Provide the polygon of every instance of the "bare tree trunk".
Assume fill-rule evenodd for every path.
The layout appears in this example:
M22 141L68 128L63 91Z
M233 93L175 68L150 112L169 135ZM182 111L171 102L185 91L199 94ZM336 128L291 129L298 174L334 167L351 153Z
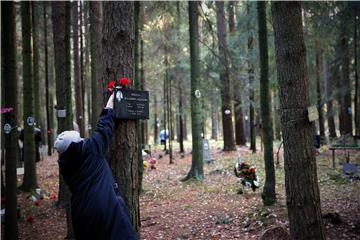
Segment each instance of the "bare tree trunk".
M81 65L79 57L79 20L78 1L74 1L72 6L72 28L73 36L72 34L73 40L73 50L74 72L74 81L75 95L76 117L76 121L79 126L81 136L84 137L83 118L84 118L82 110L83 106L82 95L82 79L80 78Z
M223 151L231 151L235 150L234 132L233 129L231 105L231 99L229 63L227 54L226 31L225 19L224 10L224 2L216 2L217 30L218 28L218 40L221 70L220 75L220 80L222 83L221 95L222 105L221 110L222 114L223 134L224 144Z
M91 101L92 105L92 129L95 130L97 123L99 117L102 109L105 103L103 93L106 89L105 88L105 84L101 77L102 73L101 57L102 51L101 39L102 37L102 3L98 1L89 1L90 9L90 28L91 62L91 71L92 97Z
M218 125L217 110L216 97L215 90L211 90L213 91L211 94L211 122L212 130L211 139L218 140ZM236 120L235 121L236 123Z
M5 220L6 224L4 226L5 239L14 240L18 240L17 209L17 182L16 167L18 155L18 149L17 145L18 135L16 127L17 123L17 113L18 109L17 104L17 74L16 51L17 42L16 35L16 17L15 2L1 2L1 28L4 34L1 35L1 55L2 71L3 95L3 103L5 107L11 109L11 111L1 114L3 118L4 136L2 133L2 140L4 140L4 148L2 152L3 154L5 151L5 171L6 191L3 187L1 192L5 192L6 203L5 208Z
M320 51L320 50L317 49L316 52L316 76L317 96L317 105L319 117L318 122L319 120L319 129L321 141L324 142L325 140L325 133L324 118L323 109L322 96L322 91L320 79L321 67L321 59L322 55Z
M32 20L33 52L33 84L34 106L34 117L36 125L34 125L42 130L43 130L41 126L42 126L41 116L40 97L40 54L39 50L40 46L40 10L40 3L38 2L33 2L32 5Z
M332 139L336 138L336 130L334 118L334 114L332 96L332 81L331 79L333 76L329 78L328 73L328 65L326 56L324 54L323 59L323 75L326 89L325 92L327 103L327 117L329 132L329 138Z
M264 151L265 173L265 182L262 194L262 197L264 205L270 205L274 204L276 200L275 185L275 173L273 151L273 130L271 114L271 97L269 89L269 79L268 75L269 70L268 55L267 32L266 15L266 2L257 1L258 23L259 46L260 60L260 91L261 113L262 125L264 144Z
M23 100L24 112L23 116L24 124L24 153L24 170L23 183L21 189L25 191L30 191L38 187L37 181L36 170L35 148L34 135L34 110L33 79L33 70L32 47L31 45L32 41L31 37L32 27L31 23L32 3L28 2L22 2L21 5L22 25L23 59Z
M355 134L359 139L360 137L360 90L358 72L359 71L358 64L358 40L359 42L358 34L358 30L360 23L359 18L360 20L360 13L359 15L360 6L358 5L353 7L354 23L354 63L355 91L354 99L355 115Z
M352 135L352 121L351 98L351 84L349 68L349 47L348 40L349 42L348 31L345 26L350 26L349 16L349 12L348 3L344 2L344 8L341 13L341 22L340 43L339 48L340 46L339 52L341 56L341 81L340 104L340 126L341 124L340 131L341 135Z
M45 84L46 104L46 121L47 139L48 155L51 156L52 154L52 128L53 128L50 115L52 110L50 107L49 86L49 81L48 52L48 44L47 23L47 2L43 2L43 10L44 30L44 53L45 57L44 61L45 67Z
M103 2L103 37L102 42L103 58L103 79L107 82L120 77L126 77L130 79L134 79L134 70L133 66L134 60L133 52L134 48L134 2ZM123 195L131 217L134 228L138 233L140 225L139 198L139 176L138 167L138 141L136 131L136 121L132 120L115 120L115 135L114 140L110 148L110 154L111 158L109 162L115 178Z
M52 2L53 35L56 79L56 87L57 111L61 110L65 111L65 118L57 115L58 123L58 134L66 130L72 130L73 128L72 102L71 87L71 69L70 62L71 62L70 45L71 9L70 2ZM66 206L67 226L67 238L73 238L73 233L70 202L71 194L61 174L59 172L59 183L58 206Z
M248 76L250 88L249 91L249 113L250 135L250 151L251 149L253 153L256 153L256 125L254 101L255 101L254 84L254 68L253 64L251 60L249 60L248 63ZM253 51L254 39L251 32L250 27L251 22L250 19L249 14L250 16L251 7L253 3L247 3L247 11L248 17L249 19L247 24L249 33L247 45L248 49L248 55L251 55L252 51Z
M191 77L191 107L192 129L192 161L191 168L187 175L183 180L185 181L190 179L194 179L201 180L204 178L203 165L202 138L201 137L201 108L200 110L201 103L199 98L195 96L195 91L200 89L200 80L199 76L200 72L199 61L199 23L198 19L199 17L199 2L195 1L188 1L189 21L190 43Z
M158 144L159 128L158 129L159 125L158 111L157 102L157 95L155 92L154 97L154 144L156 145Z
M237 76L234 75L234 70L233 70L231 75L229 76L232 76L233 94L234 105L233 107L234 111L235 131L235 139L236 145L238 145L242 146L246 144L246 140L244 130L243 112L242 110L241 87L240 81ZM228 6L229 20L229 31L230 35L234 36L236 31L235 24L236 26L235 19L235 7L237 2L235 1L230 1ZM232 69L236 69L235 68L232 64Z
M312 128L313 124L308 121L307 112L307 107L309 106L308 87L308 77L306 65L306 53L302 25L301 6L301 2L272 2L272 10L274 34L275 38L276 61L279 85L279 92L281 107L281 120L284 143L284 154L285 182L289 222L291 239L325 239L324 228L321 211L319 189L317 179L317 173L316 160L312 148Z

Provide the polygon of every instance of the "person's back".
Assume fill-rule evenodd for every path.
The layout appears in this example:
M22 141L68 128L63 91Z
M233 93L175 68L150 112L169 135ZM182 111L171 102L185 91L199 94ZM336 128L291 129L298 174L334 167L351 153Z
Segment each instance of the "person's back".
M97 131L88 139L72 142L60 156L59 161L60 170L72 193L71 205L72 209L73 226L76 239L137 239L137 235L133 228L127 208L124 202L116 189L110 168L105 158L105 153L112 137L112 133L114 125L113 113L112 109L105 109L100 118Z

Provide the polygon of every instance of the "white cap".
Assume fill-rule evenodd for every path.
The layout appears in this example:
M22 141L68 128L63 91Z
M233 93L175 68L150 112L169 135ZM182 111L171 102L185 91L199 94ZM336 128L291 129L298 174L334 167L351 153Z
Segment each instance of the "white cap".
M83 140L80 136L79 132L75 131L65 131L61 133L57 136L57 137L54 144L54 148L60 153L62 153L66 151L69 146L72 142L79 142L82 140Z

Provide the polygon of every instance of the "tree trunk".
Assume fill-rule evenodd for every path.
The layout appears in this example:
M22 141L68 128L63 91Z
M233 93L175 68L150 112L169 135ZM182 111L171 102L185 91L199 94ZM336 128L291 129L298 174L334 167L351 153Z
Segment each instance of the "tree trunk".
M187 125L187 115L184 111L183 122L183 134L184 140L188 140L188 136ZM183 100L183 102L185 106L185 102Z
M250 88L249 91L249 114L250 136L250 151L251 149L253 153L256 153L256 127L255 110L254 103L255 105L254 80L254 68L252 60L248 60L248 76ZM247 7L248 21L247 25L249 34L247 43L249 59L253 51L254 39L250 29L251 21L250 14L251 16L250 10L253 3L247 3Z
M163 112L163 124L165 132L165 137L164 146L164 150L166 154L167 148L167 140L166 136L167 124L167 101L166 92L167 94L166 87L167 83L166 79L167 67L165 66L166 71L164 79L163 88ZM166 58L165 61L167 61ZM165 63L166 65L166 62Z
M39 51L40 45L40 9L40 3L38 2L33 2L32 5L32 20L33 52L33 85L34 107L34 111L35 127L37 127L43 130L42 125L41 117L40 92L40 55Z
M333 77L329 78L328 73L328 65L326 56L323 56L323 76L326 89L325 92L327 103L327 117L329 132L329 139L333 139L337 137L336 132L336 130L334 118L334 114L332 96L332 78Z
M43 12L44 30L43 35L44 33L44 54L45 60L44 58L45 72L45 81L46 109L46 122L47 138L48 156L52 156L52 143L53 145L52 136L52 128L53 128L50 115L52 111L50 108L49 86L49 77L48 56L48 44L47 23L47 2L43 2Z
M158 114L157 99L157 95L155 92L154 97L154 145L157 145L158 144L159 128L159 121Z
M22 2L21 5L22 22L23 60L23 100L24 112L23 116L24 124L24 153L24 172L23 183L21 189L25 191L30 191L37 188L36 164L35 153L34 130L34 104L33 86L32 59L32 50L31 41L32 43L31 35L32 29L31 22L31 15L32 9L31 2Z
M167 106L166 104L167 112L167 119L169 131L169 164L173 164L172 146L173 134L172 120L171 115L172 115L171 106L171 80L169 74L170 69L169 68L168 64L166 64L167 69L166 70L166 77L165 79L167 83L166 90Z
M266 20L266 2L259 1L257 2L258 20L259 49L260 57L260 91L261 113L262 125L264 144L264 151L265 173L265 182L262 194L262 197L264 205L270 205L274 204L276 200L275 187L275 173L273 153L273 134L271 112L271 96L269 90L269 85L268 74L269 70L268 57L267 31Z
M320 51L319 48L318 50L319 46L316 51L316 76L317 97L317 106L319 117L318 122L319 120L319 129L321 141L324 142L325 140L325 135L324 116L323 112L322 93L320 76L321 72L321 56L322 56Z
M179 139L178 138L179 144L179 151L180 153L184 153L184 143L183 145L184 137L184 132L183 125L184 127L183 118L184 109L183 104L183 93L182 84L179 82L179 118L179 135L178 133Z
M273 93L274 97L272 98L274 99L273 103L274 109L273 107L274 125L274 129L275 133L274 136L276 140L281 140L281 130L279 112L279 103L278 92L276 89Z
M244 125L243 116L242 105L240 80L236 77L238 76L233 76L232 78L232 82L234 91L233 94L234 104L233 109L234 107L235 135L235 139L236 145L238 145L242 146L246 144L246 140L244 130ZM229 18L229 31L230 35L234 36L236 31L235 25L235 7L237 2L235 1L230 1L228 6Z
M216 98L217 100L216 93L216 92L213 88L211 95L211 127L212 125L211 139L216 140L217 142L218 138L218 122L217 113L217 109ZM236 119L235 122L236 124ZM236 110L235 111L236 113Z
M139 36L141 36L140 39L140 88L141 90L145 90L146 89L145 76L144 55L144 41L142 35ZM141 121L142 136L143 142L144 144L148 144L148 140L149 136L148 131L148 122L147 120L143 120L144 121ZM145 19L144 7L142 3L140 11L140 31L143 31L143 28Z
M349 13L348 9L347 2L344 2L345 6L341 14L341 24L340 41L339 50L341 57L341 81L340 104L340 131L341 135L352 135L352 120L351 99L351 84L349 68L349 43L348 30L346 26L350 26L349 17Z
M101 78L102 72L101 58L102 50L101 40L102 36L102 18L102 3L98 1L89 1L90 7L90 29L91 67L91 71L92 97L91 101L92 105L92 130L94 131L96 128L97 122L100 115L102 109L105 103L105 98L103 92L106 91L105 84Z
M57 110L65 110L66 116L61 118L57 114L58 128L57 133L59 134L64 131L73 129L72 115L71 76L71 68L70 41L71 9L70 2L52 2L53 35L56 81L56 88ZM70 202L71 194L69 189L60 173L59 174L59 187L58 206L66 206L67 224L67 238L73 238L73 233Z
M203 165L203 157L201 131L201 99L195 96L195 91L200 89L200 81L199 50L199 27L198 23L199 13L199 1L188 1L189 22L190 44L191 75L191 97L192 139L192 163L191 168L184 180L194 179L201 180L204 178Z
M84 78L85 80L85 76L84 55L84 36L83 32L84 18L83 19L84 13L84 3L81 1L79 1L79 14L78 12L79 20L79 30L78 35L79 33L80 47L80 91L79 95L81 104L79 104L80 108L79 114L78 123L80 131L80 135L82 132L83 136L82 134L83 137L85 133L85 92L86 84ZM76 98L78 96L75 96L75 100Z
M82 96L82 85L80 73L81 69L80 70L79 48L79 20L78 1L74 1L72 6L72 21L73 53L74 75L75 100L76 112L76 121L79 126L81 136L84 137L83 118L82 105L83 107Z
M220 81L222 82L221 95L222 106L221 108L222 116L223 132L224 146L223 151L231 151L235 150L234 132L233 129L231 105L231 99L229 63L227 53L228 52L226 40L226 30L224 10L224 2L216 2L216 12L218 35L218 39L220 62L221 69L220 72Z
M16 45L17 47L16 30L16 19L15 2L1 2L1 28L4 34L1 35L2 59L2 81L4 90L3 93L3 103L5 107L11 109L11 111L6 113L2 113L3 117L4 129L6 125L11 128L9 133L5 132L4 133L2 140L4 140L5 154L5 174L6 188L5 195L6 200L5 211L5 220L6 224L4 226L5 239L18 239L17 213L17 182L16 167L18 155L18 146L17 148L18 133L16 128L17 122L17 78ZM3 187L1 191L5 190Z
M107 82L120 77L126 77L133 80L134 74L134 70L133 66L134 60L133 52L134 46L134 2L103 2L103 37L102 42L103 58L103 79ZM118 184L130 213L134 228L138 233L140 224L139 200L138 169L138 159L138 150L136 128L136 121L132 120L115 120L115 135L113 143L110 148L110 157L109 162L115 178Z
M319 189L317 179L316 159L312 150L312 123L308 122L307 111L309 105L308 88L308 77L306 65L306 53L302 25L301 6L301 2L272 2L272 10L274 34L275 38L276 61L279 86L279 93L281 108L281 121L284 144L284 157L285 179L286 195L291 239L325 239L321 210Z
M355 136L357 136L357 138L360 138L360 90L358 72L358 40L359 42L358 35L358 30L360 23L359 21L360 17L359 11L360 9L360 5L356 5L358 6L353 8L354 22L354 68L355 88L354 102L355 112Z

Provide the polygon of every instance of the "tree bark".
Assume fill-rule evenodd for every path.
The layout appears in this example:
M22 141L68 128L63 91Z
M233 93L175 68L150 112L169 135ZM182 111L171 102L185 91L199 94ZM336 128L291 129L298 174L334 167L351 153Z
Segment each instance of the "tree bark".
M200 81L199 50L199 23L198 19L199 17L199 11L198 9L199 5L199 1L188 1L189 23L190 45L191 74L191 106L192 146L192 163L191 168L187 175L183 180L195 179L200 180L204 179L203 164L203 159L201 131L202 122L201 115L201 100L195 96L195 91L200 89Z
M76 114L76 121L79 126L81 136L84 137L83 118L83 114L82 110L83 106L82 97L82 85L80 73L81 69L79 55L79 20L78 1L74 1L73 3L72 1L72 21L73 53L74 75L75 100Z
M53 128L51 120L50 112L52 112L52 109L50 109L50 105L49 86L49 77L48 56L48 43L47 22L47 2L43 2L43 12L44 30L43 35L44 33L44 51L45 79L45 89L46 101L45 99L46 105L46 122L47 138L48 156L52 156L52 147L53 143L52 138L52 128Z
M352 121L351 98L351 84L349 66L349 42L348 44L349 39L347 26L351 25L350 24L349 17L349 12L348 3L344 2L344 8L340 14L341 22L341 28L339 38L340 43L339 47L340 47L339 51L341 58L341 80L340 103L340 131L341 135L352 135Z
M279 86L279 93L281 108L281 121L284 144L284 158L286 195L291 239L325 239L324 232L324 228L321 211L319 189L317 179L316 159L312 150L312 123L308 122L307 111L309 105L308 88L308 77L306 65L306 52L303 34L302 23L301 6L301 2L272 2L272 10L274 34L275 38L276 61Z
M16 166L18 159L18 149L17 145L18 135L16 127L17 123L17 83L18 85L17 76L16 49L17 44L16 33L16 19L15 2L1 2L1 28L4 33L7 33L1 35L2 59L2 81L4 90L3 93L3 103L6 108L12 108L11 111L3 114L4 127L8 123L12 129L8 134L3 134L5 158L5 174L6 188L5 195L6 200L5 211L5 220L6 224L4 226L5 239L13 240L18 240L17 209L17 183ZM1 191L5 190L3 187Z
M246 141L244 129L243 112L242 108L241 87L240 80L236 77L238 76L233 76L232 79L232 83L234 91L233 94L234 105L233 107L234 111L235 131L235 139L236 145L244 146L246 143ZM235 1L230 1L228 6L229 22L229 31L230 35L234 36L236 31L235 24L236 26L235 15L235 7L237 2ZM234 68L234 66L231 67Z
M358 5L353 7L354 24L354 68L355 88L354 102L355 112L355 136L357 136L357 138L360 138L360 90L358 72L358 40L359 42L358 34L358 30L360 23L359 18L360 20L360 16L359 12L360 8L359 3Z
M146 90L145 74L144 55L144 42L143 37L141 32L140 33L140 89L144 91L145 90ZM148 121L144 120L142 121L141 122L143 144L148 144L148 140L149 136L148 131ZM142 3L140 10L140 31L144 31L143 30L144 22L145 22L145 18L144 7Z
M248 39L247 45L248 51L249 60L248 61L248 78L250 87L249 92L249 113L250 135L250 149L254 153L256 153L256 127L255 110L254 103L255 105L254 76L254 68L253 63L250 59L250 57L253 51L254 39L250 29L251 27L251 17L250 19L251 11L251 7L253 3L247 3L247 9L248 21L247 25L249 34Z
M133 52L134 48L134 2L103 2L103 36L102 40L103 60L103 79L107 82L120 77L126 77L130 79L134 79L134 70L133 66L134 60ZM114 140L110 148L110 157L109 162L115 178L123 195L131 217L134 228L138 233L140 222L139 202L138 167L143 167L138 165L137 146L136 121L132 120L115 120L115 135Z
M41 117L40 94L40 54L39 50L40 46L40 4L39 2L32 2L32 20L33 52L33 85L34 107L34 117L36 125L34 125L42 130L43 130L42 125Z
M79 104L80 108L79 112L78 123L80 131L83 135L81 136L85 136L85 87L86 89L85 76L84 55L84 36L83 32L84 20L84 2L80 1L79 2L79 10L78 14L79 18L79 33L78 31L80 43L80 50L79 48L80 54L80 91L79 95L80 101L81 104ZM75 96L75 100L76 98L78 96Z
M91 73L92 97L91 101L92 105L92 130L96 129L97 122L100 115L102 109L105 103L105 98L103 92L106 91L104 82L101 78L102 72L101 58L102 52L101 37L102 39L102 3L98 1L89 1L90 6L90 31L91 65Z
M221 69L220 72L220 81L222 82L221 95L221 99L222 105L221 110L222 114L223 134L224 144L223 151L231 151L235 150L235 146L233 126L232 119L233 114L231 110L231 101L230 78L229 61L227 56L228 52L226 40L226 30L224 8L224 2L216 2L216 11L217 25L218 39L220 62Z
M271 114L271 98L269 90L269 83L268 74L269 70L268 57L267 31L266 18L266 2L260 1L257 2L258 22L259 47L260 59L260 90L261 114L264 145L265 178L265 182L262 194L262 197L264 205L270 205L274 204L276 200L275 185L275 173L273 151L273 130Z
M275 132L274 136L276 140L281 140L281 130L279 112L279 103L278 92L275 90L273 93L273 99L274 99L273 103L274 108L273 109L274 115L273 113L274 119L274 132Z
M212 125L211 139L216 140L217 142L218 138L218 124L217 111L216 96L216 92L213 88L211 95L211 127ZM235 111L236 113L236 110ZM235 121L236 123L236 120Z
M22 25L23 57L23 100L24 112L23 116L24 126L24 153L24 172L23 183L21 189L25 191L30 191L37 188L36 165L35 153L34 130L34 123L33 119L34 115L34 105L33 84L32 51L31 41L32 42L31 36L32 28L31 23L31 19L32 7L30 2L21 2Z
M315 59L316 58L315 62L316 68L316 77L317 97L317 106L319 117L318 121L319 123L319 130L321 141L324 142L325 140L325 135L324 116L323 111L322 94L323 92L321 88L321 82L320 78L321 70L321 61L322 55L318 47L317 46L316 55Z
M155 92L154 97L154 145L157 145L158 144L159 128L159 123L158 112L157 99L157 95Z
M328 73L328 65L326 56L323 56L323 76L326 88L325 92L327 103L327 117L329 132L329 139L333 139L337 137L336 132L336 130L334 118L334 114L332 96L332 77L329 78Z
M57 104L56 106L57 110L65 110L66 116L61 118L57 114L58 125L57 133L59 134L64 131L73 129L72 115L71 76L71 68L70 41L71 9L70 2L52 2L53 37L54 45L54 49L56 84L56 94ZM59 172L59 183L58 206L66 206L67 226L67 238L73 238L73 233L70 202L71 194L61 174Z

